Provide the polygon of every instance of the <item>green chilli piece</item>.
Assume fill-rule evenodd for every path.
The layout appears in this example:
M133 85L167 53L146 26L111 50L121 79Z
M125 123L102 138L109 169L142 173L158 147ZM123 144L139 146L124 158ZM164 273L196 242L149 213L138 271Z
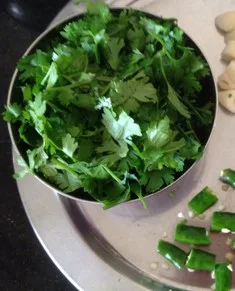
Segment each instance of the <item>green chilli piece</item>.
M193 270L209 271L213 271L215 267L216 260L216 256L214 254L201 250L202 249L193 248L190 252L186 261L186 267Z
M200 191L190 202L189 200L188 206L193 212L197 214L201 214L216 203L218 200L217 196L214 195L211 190L207 187L206 187Z
M221 171L220 176L220 180L223 182L228 184L234 188L235 188L235 171L229 168L227 169L225 169Z
M221 263L215 265L215 281L216 291L227 291L231 290L232 280L232 273L230 269L228 268L229 264L227 263Z
M185 264L187 258L187 254L181 249L174 245L168 242L163 240L159 240L157 250L157 252L161 255L166 259L172 263L178 268L181 269Z
M211 231L220 231L224 229L231 231L231 232L235 232L235 213L227 212L214 212L212 216L211 223Z
M208 232L205 227L199 227L183 224L185 223L180 223L176 226L175 237L175 241L183 243L185 243L197 245L208 245L211 243Z

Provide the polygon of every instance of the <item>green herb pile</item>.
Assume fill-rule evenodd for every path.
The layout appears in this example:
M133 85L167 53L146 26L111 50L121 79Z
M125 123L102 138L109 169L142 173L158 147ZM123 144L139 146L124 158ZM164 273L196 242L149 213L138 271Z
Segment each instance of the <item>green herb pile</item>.
M193 48L188 46L186 37L174 19L153 19L140 12L130 10L112 11L104 4L97 2L87 5L88 10L84 17L65 25L58 36L51 41L47 48L24 57L18 63L18 80L21 91L21 97L7 107L3 115L7 122L15 123L18 129L20 143L26 146L27 164L22 158L18 162L25 168L15 175L18 179L28 173L36 174L64 192L77 196L102 202L105 208L110 207L138 196L145 206L144 196L160 189L170 183L195 160L201 156L203 147L196 133L198 128L212 124L212 103L203 104L197 101L202 88L202 81L210 72L204 59L196 54Z

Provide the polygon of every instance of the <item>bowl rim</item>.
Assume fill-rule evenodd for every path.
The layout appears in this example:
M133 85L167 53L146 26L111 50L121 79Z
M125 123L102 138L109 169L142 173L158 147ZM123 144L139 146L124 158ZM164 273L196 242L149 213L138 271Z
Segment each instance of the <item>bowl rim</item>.
M213 81L215 96L214 113L213 117L214 117L210 132L207 140L202 151L202 156L198 160L194 161L190 167L181 175L174 181L170 184L159 190L144 196L145 200L164 191L170 190L173 186L186 176L192 169L201 159L204 155L213 134L218 116L218 90L214 73L204 51L192 37L181 28L186 36L190 39L199 51L206 61L209 67L211 73L211 77ZM71 15L58 21L51 25L42 32L28 47L21 57L21 58L28 55L35 49L36 49L41 40L60 26L68 24L69 22L77 20L81 17L87 12L82 11ZM88 200L71 195L73 194L66 193L55 187L46 182L43 178L40 177L36 174L31 175L39 180L43 184L54 192L59 194L67 198L72 199L78 202L93 204L98 204L102 205L101 201ZM140 9L136 9L131 7L116 7L114 8L110 8L111 11L132 10L144 13L148 16L153 18L170 19L175 19L173 18L167 18L144 11ZM11 98L13 94L13 90L18 73L18 69L16 67L12 76L8 90L7 97L7 105L11 104ZM13 147L17 155L24 159L21 154L15 140L12 128L12 123L8 122L7 124L8 130ZM134 203L142 203L138 197L136 198L122 202L116 205Z

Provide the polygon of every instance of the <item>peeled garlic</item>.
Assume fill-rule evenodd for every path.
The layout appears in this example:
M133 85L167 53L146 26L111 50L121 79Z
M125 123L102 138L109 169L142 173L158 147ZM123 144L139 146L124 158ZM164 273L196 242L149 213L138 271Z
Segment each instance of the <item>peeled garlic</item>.
M218 94L220 104L225 108L230 111L230 112L235 113L235 90L225 90L227 91L223 91L219 92L219 96Z
M230 79L228 75L225 70L225 72L220 76L219 75L218 81L218 85L221 90L226 90L235 89L235 83L233 83Z
M231 40L235 40L235 30L231 30L233 31L226 33L224 38L225 42L226 43Z
M229 77L232 82L235 83L235 61L233 60L232 60L227 67L226 70L225 70Z
M228 32L234 29L235 29L235 11L230 11L232 12L226 12L216 17L215 22L216 26L221 30L225 32Z
M228 90L235 89L235 61L233 60L232 60L225 70L223 74L218 78L218 84L220 88L220 89L224 90Z
M229 62L235 59L235 41L231 40L232 41L228 41L222 53L222 59L226 61L227 62Z

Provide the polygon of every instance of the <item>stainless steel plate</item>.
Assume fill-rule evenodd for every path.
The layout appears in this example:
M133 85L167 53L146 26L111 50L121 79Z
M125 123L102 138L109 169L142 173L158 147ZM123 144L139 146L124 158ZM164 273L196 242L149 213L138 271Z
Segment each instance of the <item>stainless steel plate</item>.
M235 211L235 195L234 190L223 191L218 177L221 169L229 167L235 168L235 116L228 113L220 108L218 113L216 125L209 145L204 156L186 176L171 188L147 199L148 209L144 210L139 202L121 205L109 210L104 211L99 205L79 203L54 193L30 175L18 183L19 190L25 208L36 234L50 257L67 278L80 290L90 291L149 290L208 290L213 282L209 274L201 272L178 271L172 265L164 265L165 261L156 253L156 246L158 239L163 238L172 240L178 213L182 212L188 219L187 201L204 186L209 185L220 197L220 201L211 211L215 210L223 203L229 211ZM202 49L210 64L215 77L222 73L224 65L220 61L221 52L224 46L223 38L214 27L214 19L216 15L228 10L235 10L235 0L157 0L153 1L145 0L133 1L124 0L116 1L108 1L113 6L119 7L128 5L159 15L178 18L179 24L197 43ZM228 249L225 243L228 235L213 235L213 244L209 249L218 254L218 260L223 260L224 256ZM81 11L81 9L69 3L54 20L56 21ZM209 226L210 211L203 220L197 218L189 219L191 224Z

